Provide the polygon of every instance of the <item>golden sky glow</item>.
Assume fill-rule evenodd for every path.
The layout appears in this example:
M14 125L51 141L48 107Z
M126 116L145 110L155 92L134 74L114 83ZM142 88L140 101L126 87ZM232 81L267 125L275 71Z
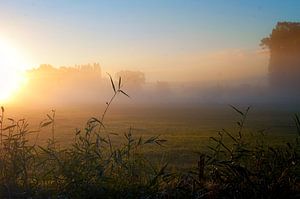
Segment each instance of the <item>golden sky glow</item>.
M122 70L132 70L145 72L147 82L165 81L170 82L208 82L213 84L231 82L238 84L246 82L254 83L256 79L267 78L269 54L261 50L260 40L269 34L278 21L300 21L299 9L300 3L292 0L280 1L264 1L254 0L250 3L246 1L229 1L225 3L221 1L193 1L175 0L153 1L71 1L51 0L47 1L27 0L10 0L8 1L0 1L0 75L0 102L12 98L24 81L23 73L27 69L36 68L41 64L50 64L56 67L99 62L103 72L115 73Z
M12 44L5 40L1 38L0 41L0 75L1 73L0 80L0 102L5 102L10 99L13 95L22 85L25 82L25 78L24 73L28 65L27 65L25 60L23 56Z
M51 0L47 1L27 0L11 0L7 1L0 1L0 17L1 37L9 39L24 49L26 54L33 63L30 67L37 67L41 64L50 64L57 67L97 62L101 64L103 71L113 73L123 70L139 70L145 72L147 81L221 81L225 79L249 77L266 75L268 56L258 54L260 40L269 34L278 21L299 21L299 10L300 2L291 0L279 1L264 1L254 0L250 3L246 1L195 1L174 0L154 1L85 1Z

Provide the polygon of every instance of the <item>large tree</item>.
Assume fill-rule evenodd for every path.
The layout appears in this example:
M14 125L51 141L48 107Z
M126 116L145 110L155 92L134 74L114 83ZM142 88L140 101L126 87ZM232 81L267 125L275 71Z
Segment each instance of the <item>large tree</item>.
M289 90L293 87L299 87L300 83L300 23L294 22L278 22L276 26L273 30L271 34L267 37L261 40L261 46L269 48L270 54L269 68L270 76L270 84L276 88L281 88Z

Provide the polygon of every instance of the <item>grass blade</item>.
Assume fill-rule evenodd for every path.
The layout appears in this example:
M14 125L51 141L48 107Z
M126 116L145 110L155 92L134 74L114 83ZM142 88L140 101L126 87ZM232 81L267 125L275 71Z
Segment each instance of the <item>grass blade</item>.
M116 90L115 85L111 76L109 73L107 73L110 79L112 87L115 93L116 93Z
M244 113L234 106L232 105L228 105L238 113L243 116L244 116Z
M121 88L121 84L122 80L120 76L119 78L119 82L118 87L119 90Z
M129 98L131 97L128 95L128 94L121 90L118 91L120 92Z

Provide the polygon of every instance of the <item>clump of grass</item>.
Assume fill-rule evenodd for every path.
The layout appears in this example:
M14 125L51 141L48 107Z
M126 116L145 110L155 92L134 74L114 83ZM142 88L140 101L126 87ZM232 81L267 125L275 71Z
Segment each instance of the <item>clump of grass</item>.
M123 144L115 146L112 141L110 135L105 134L104 118L112 103L118 94L130 96L121 89L121 79L120 77L117 88L110 75L109 75L114 93L107 105L102 116L99 118L93 117L88 120L84 129L75 131L73 144L66 148L60 148L55 139L55 111L53 110L41 124L37 131L28 131L28 123L24 119L16 121L7 117L10 124L4 127L4 109L2 106L1 123L0 170L0 194L1 198L27 198L31 197L40 198L97 198L101 197L110 198L133 198L149 195L161 188L159 184L165 174L166 165L157 165L146 159L141 149L146 145L161 145L166 141L157 137L151 137L147 139L133 136L131 130L123 135ZM50 125L51 137L45 147L38 146L39 131L43 128L48 128ZM28 136L30 133L36 133L36 138L34 144L29 143Z
M220 131L218 137L211 138L215 145L211 146L212 153L208 155L206 164L207 170L207 175L209 183L214 184L214 188L212 192L217 195L226 198L289 198L294 197L299 194L300 150L300 145L297 137L294 142L275 147L266 144L265 139L267 139L263 131L255 134L245 132L244 126L250 108L248 107L244 112L234 107L232 108L240 115L241 120L237 122L238 128L237 132L230 132L224 129ZM297 127L299 126L299 120L297 115L295 119ZM231 142L225 142L226 137Z

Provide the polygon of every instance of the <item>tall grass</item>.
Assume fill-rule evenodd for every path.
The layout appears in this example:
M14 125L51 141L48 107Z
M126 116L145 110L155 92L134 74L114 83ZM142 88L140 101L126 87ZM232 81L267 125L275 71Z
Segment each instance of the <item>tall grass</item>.
M237 113L241 116L241 120L237 122L238 128L237 132L229 132L224 129L219 132L219 136L215 138L211 138L215 144L210 147L212 153L207 156L207 174L209 179L216 187L214 191L219 195L226 198L286 198L299 197L299 179L300 169L299 165L300 157L300 144L298 140L300 135L299 133L293 142L284 143L280 146L274 147L266 143L267 138L263 131L255 133L245 132L244 127L248 112L250 108L243 112L233 107ZM297 114L295 117L296 126L300 125ZM224 142L227 137L230 141Z
M236 132L230 132L225 129L221 130L217 137L211 137L210 153L205 154L199 153L199 161L195 163L195 167L183 172L169 169L167 161L158 163L153 160L149 160L143 152L143 148L148 145L162 146L166 140L157 137L143 138L134 136L130 130L122 136L124 141L120 144L113 143L113 137L118 136L107 133L104 122L105 116L113 102L119 94L130 96L121 89L121 77L117 85L109 75L112 86L113 95L107 104L103 113L100 117L93 117L88 120L84 128L75 131L71 146L61 148L55 137L55 110L51 111L36 131L29 130L26 119L16 120L4 117L5 110L1 106L0 131L0 198L288 198L299 197L300 189L299 185L300 125L299 117L296 115L294 119L299 134L293 142L273 147L263 140L268 139L264 132L253 133L246 131L245 126L249 107L244 112L232 106L233 110L240 116ZM51 135L46 145L42 146L38 145L39 133L44 128L50 129ZM31 134L35 134L35 142L30 141Z

